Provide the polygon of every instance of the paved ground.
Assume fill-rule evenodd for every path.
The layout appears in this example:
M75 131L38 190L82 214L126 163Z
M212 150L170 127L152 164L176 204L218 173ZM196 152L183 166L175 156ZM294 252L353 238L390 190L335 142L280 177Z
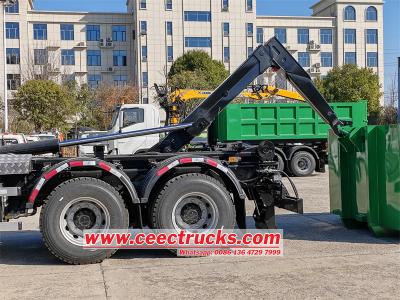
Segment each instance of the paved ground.
M329 214L328 175L318 175L307 179L296 179L299 190L305 201L305 214L301 216L280 211L278 219L279 227L284 229L285 241L285 256L280 258L176 258L167 251L121 251L112 258L98 265L80 266L64 265L50 255L43 244L38 229L38 218L33 218L23 224L28 231L20 233L3 233L0 239L0 299L43 298L157 298L161 299L200 298L218 299L237 298L330 298L357 299L376 298L400 298L400 253L399 240L394 238L376 239L366 230L348 230L343 227L338 217ZM250 216L252 209L251 204L247 210Z

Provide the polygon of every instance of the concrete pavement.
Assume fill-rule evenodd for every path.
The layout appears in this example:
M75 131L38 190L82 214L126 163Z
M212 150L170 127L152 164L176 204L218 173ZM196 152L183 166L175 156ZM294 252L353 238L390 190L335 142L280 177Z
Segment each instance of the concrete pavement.
M100 299L116 298L147 299L214 298L218 299L235 298L267 298L278 299L325 298L334 299L396 298L400 297L400 251L399 240L395 238L376 239L368 230L348 230L343 227L338 217L329 214L328 175L324 174L295 180L305 204L305 215L297 215L278 210L278 226L284 230L284 256L256 258L246 257L204 258L178 258L167 251L142 251L132 250L120 251L110 259L101 264L85 266L71 266L63 264L49 254L42 241L38 227L38 216L23 220L26 231L18 233L0 233L0 299L45 298L93 298ZM252 206L249 202L248 215L252 213ZM248 222L253 226L252 218L248 216Z

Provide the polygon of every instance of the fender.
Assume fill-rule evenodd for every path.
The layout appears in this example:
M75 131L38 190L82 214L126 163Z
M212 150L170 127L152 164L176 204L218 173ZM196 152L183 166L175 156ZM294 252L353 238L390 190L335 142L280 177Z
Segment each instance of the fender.
M74 159L67 160L55 165L48 170L45 171L39 179L36 185L32 191L28 199L30 206L34 207L33 206L43 187L49 182L57 175L67 170L93 168L97 169L102 170L111 174L120 180L121 183L126 187L129 192L131 199L132 203L138 204L140 201L137 195L137 193L129 178L123 171L119 170L113 165L97 159L91 158L72 158Z
M174 157L166 160L160 163L154 168L148 174L146 182L143 186L141 202L144 203L148 202L149 197L151 192L156 185L159 180L169 172L175 168L179 166L186 165L203 165L215 171L227 180L228 180L232 183L241 199L246 199L245 193L241 186L239 181L233 172L222 164L221 161L202 156L182 155L180 156Z
M275 152L279 154L279 156L280 154L282 158L285 162L286 161L288 160L286 155L282 149L278 147L275 147Z

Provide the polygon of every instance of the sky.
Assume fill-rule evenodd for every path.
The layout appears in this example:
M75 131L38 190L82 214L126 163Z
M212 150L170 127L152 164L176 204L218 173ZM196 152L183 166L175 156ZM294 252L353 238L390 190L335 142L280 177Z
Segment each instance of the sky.
M400 57L400 0L385 0L384 11L384 29L385 75L385 90L388 91L392 85L393 78L397 78L397 57ZM109 12L126 12L126 0L57 0L36 0L35 5L36 9L45 10L60 10L83 11L88 11L92 12L96 11ZM283 15L304 16L311 15L312 11L308 8L319 0L257 0L257 14L262 15ZM112 1L112 5L109 3Z

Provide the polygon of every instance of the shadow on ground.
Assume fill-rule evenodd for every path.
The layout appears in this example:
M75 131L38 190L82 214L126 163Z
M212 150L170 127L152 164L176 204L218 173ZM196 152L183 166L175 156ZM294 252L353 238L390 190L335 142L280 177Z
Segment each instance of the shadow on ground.
M338 243L383 244L399 244L399 238L375 238L368 229L359 229L353 230L347 229L343 226L339 217L328 213L311 213L302 215L293 214L277 215L277 225L284 230L284 239L289 240L312 241L320 241ZM21 232L12 232L0 233L0 264L15 265L58 265L62 264L59 260L52 256L48 251L43 242L39 231L25 231ZM112 257L115 259L130 259L175 258L174 254L167 250L120 250ZM254 222L252 217L247 217L248 229L254 229Z

